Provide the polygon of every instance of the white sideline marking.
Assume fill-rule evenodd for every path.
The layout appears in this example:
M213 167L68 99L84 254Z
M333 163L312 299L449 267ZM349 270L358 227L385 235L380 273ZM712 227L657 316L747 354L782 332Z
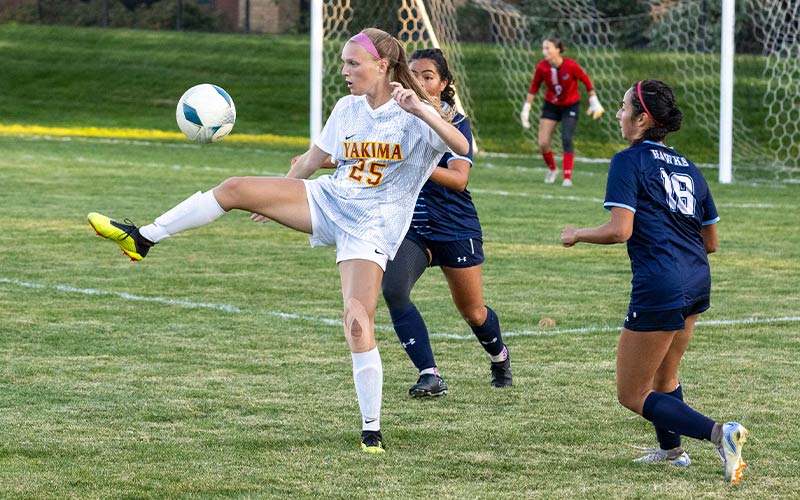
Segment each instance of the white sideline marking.
M186 300L161 297L147 297L121 292L117 292L94 289L79 288L68 285L48 285L1 277L0 283L35 289L47 289L87 295L104 295L113 296L126 300L160 303L164 304L190 308L201 308L221 311L234 314L242 314L253 313L276 317L283 319L300 320L341 327L343 322L339 319L334 319L258 309L254 310L242 309L233 305L196 302ZM619 331L622 326L590 326L580 328L562 329L503 331L503 337L554 335L576 333L580 334ZM772 318L752 318L721 320L703 320L697 321L696 325L703 326L758 324L800 322L800 316L787 316ZM431 333L430 338L442 338L460 340L473 339L473 334L437 333ZM375 324L375 329L382 331L393 331L392 326L380 325Z
M59 291L89 295L104 295L115 296L126 300L159 303L169 305L173 305L190 308L199 308L216 310L236 314L245 313L249 311L232 305L197 302L163 297L148 297L122 292L118 292L94 289L79 288L68 285L47 285L0 277L0 282L26 288L41 289L50 289ZM256 313L286 319L293 319L309 321L334 326L342 326L342 320L311 316L307 316L277 311L255 310ZM391 328L376 325L376 329L382 329L392 330Z
M183 170L190 171L215 172L230 175L234 174L231 169L207 166L170 164L155 162L140 162L125 160L100 160L77 155L71 160L82 163L105 165L134 166L179 171ZM557 200L577 202L589 202L600 205L604 202L603 198L587 196L561 195L555 195L539 193L535 194L525 191L517 191L495 190L475 188L470 190L471 193L505 197L526 197L547 200ZM88 138L60 137L56 140L82 140L86 142L98 142L119 143L139 145L156 145L170 147L195 149L202 146L197 144L152 143L145 141L134 141L114 139L100 139ZM794 205L781 205L770 203L741 203L719 202L715 205L719 208L748 209L778 209L793 210L799 208ZM286 171L278 171L259 169L249 169L245 168L236 171L234 175L275 176L283 177ZM39 161L64 162L64 157L23 155L25 159ZM518 166L509 168L524 172L532 172L536 174L545 172L545 167L530 167ZM245 150L263 152L268 150L255 148L236 148L237 152ZM580 158L582 162L593 162L608 161L600 159ZM581 172L581 177L591 177L598 175L594 172ZM498 167L488 162L482 166L493 170ZM491 154L496 157L514 157L517 155ZM225 146L215 147L221 149Z

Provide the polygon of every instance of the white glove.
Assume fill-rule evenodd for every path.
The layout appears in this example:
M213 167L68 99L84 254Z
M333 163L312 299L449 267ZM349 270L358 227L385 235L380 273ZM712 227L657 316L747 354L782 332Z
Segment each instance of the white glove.
M589 108L587 111L587 115L592 115L592 118L596 120L602 116L605 110L605 109L601 104L595 94L589 97Z
M525 129L529 129L531 126L529 119L531 109L531 105L529 102L525 102L520 113L520 120L522 125Z

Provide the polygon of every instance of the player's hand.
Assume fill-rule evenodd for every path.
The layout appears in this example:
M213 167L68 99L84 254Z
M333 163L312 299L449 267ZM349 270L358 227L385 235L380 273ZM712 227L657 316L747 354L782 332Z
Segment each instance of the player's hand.
M587 115L591 115L593 119L597 119L601 117L606 109L601 105L596 95L594 95L589 97L589 108L587 111Z
M407 89L397 82L390 82L390 86L392 87L392 97L402 109L417 116L424 110L423 105L416 93L413 89Z
M522 111L520 113L520 120L521 124L525 129L529 129L531 126L529 118L531 109L531 104L526 101L523 105Z
M258 222L267 223L271 221L272 220L267 217L256 213L252 213L250 217L251 221Z
M563 229L561 236L562 245L565 247L570 247L574 246L577 242L577 233L578 229L574 227L568 226Z

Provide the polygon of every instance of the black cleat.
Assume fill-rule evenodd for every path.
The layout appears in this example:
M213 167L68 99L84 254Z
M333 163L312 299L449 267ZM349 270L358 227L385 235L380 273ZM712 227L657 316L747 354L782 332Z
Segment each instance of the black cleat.
M364 430L361 434L361 450L364 452L374 454L384 453L385 449L383 443L382 435L380 431L368 431Z
M409 390L409 395L413 398L421 398L445 396L447 393L447 385L443 378L434 374L422 374L416 383Z
M507 357L506 360L499 362L491 362L491 373L492 375L491 386L497 388L509 387L512 386L512 374L510 358L510 354L506 346Z

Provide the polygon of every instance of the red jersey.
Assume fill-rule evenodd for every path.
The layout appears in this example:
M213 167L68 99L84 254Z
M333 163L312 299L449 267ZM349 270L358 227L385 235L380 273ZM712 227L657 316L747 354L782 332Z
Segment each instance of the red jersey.
M577 103L580 99L578 88L578 80L584 83L588 92L593 89L592 82L576 61L568 58L563 58L561 66L557 68L550 65L545 59L537 64L529 90L531 94L537 95L543 81L547 88L544 99L552 104L560 106L567 106Z

